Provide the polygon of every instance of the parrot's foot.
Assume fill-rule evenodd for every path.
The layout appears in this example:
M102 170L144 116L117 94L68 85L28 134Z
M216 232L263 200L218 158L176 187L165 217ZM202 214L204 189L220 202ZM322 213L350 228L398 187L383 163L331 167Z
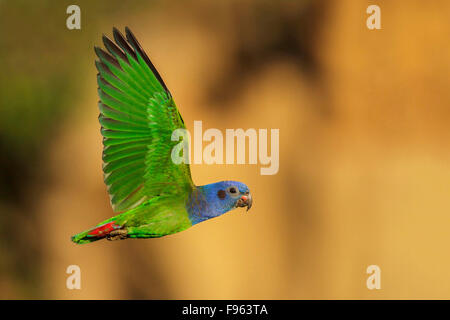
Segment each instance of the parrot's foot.
M123 240L127 238L128 232L126 229L117 229L119 230L114 230L112 231L106 236L107 240L111 241L116 240Z

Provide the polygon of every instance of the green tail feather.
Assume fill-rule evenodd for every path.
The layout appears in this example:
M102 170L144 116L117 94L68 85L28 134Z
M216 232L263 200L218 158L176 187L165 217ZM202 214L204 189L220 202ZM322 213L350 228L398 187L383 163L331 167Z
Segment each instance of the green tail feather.
M85 231L75 235L71 237L71 239L74 243L79 244L83 244L93 242L99 240L103 239L102 238L91 236L88 235L89 231L90 233L92 229Z

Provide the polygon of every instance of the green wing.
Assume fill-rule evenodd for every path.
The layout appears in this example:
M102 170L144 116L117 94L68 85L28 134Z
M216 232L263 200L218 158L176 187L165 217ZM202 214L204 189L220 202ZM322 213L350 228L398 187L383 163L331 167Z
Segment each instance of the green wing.
M99 60L95 62L99 73L97 77L98 86L101 132L103 136L103 162L104 180L111 198L111 203L114 211L123 211L131 209L153 197L166 194L184 194L193 188L189 164L174 164L171 159L172 148L179 142L171 140L172 131L179 128L185 128L183 120L169 91L158 73L130 30L126 28L126 40L115 27L113 33L115 43L103 35L103 41L107 51L94 47Z

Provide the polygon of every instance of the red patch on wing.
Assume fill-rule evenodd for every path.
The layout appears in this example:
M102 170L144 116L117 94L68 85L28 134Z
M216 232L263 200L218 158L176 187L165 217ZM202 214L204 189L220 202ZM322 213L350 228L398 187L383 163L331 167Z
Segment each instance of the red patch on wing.
M117 225L115 225L115 222L111 222L100 226L92 230L87 235L100 237L105 236L110 233L110 232L119 228L121 227Z

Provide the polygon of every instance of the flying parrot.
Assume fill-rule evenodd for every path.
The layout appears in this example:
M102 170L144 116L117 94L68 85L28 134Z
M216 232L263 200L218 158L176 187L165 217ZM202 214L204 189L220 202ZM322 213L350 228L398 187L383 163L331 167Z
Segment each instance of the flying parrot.
M107 51L95 46L95 51L98 58L95 62L98 71L97 75L101 131L103 138L103 167L104 177L113 210L117 215L100 223L95 227L75 235L70 239L77 244L88 243L102 239L114 240L132 238L156 238L182 231L198 223L221 215L237 207L247 207L247 211L252 207L252 197L248 188L244 183L233 181L223 181L202 186L196 186L192 181L189 164L185 163L176 164L172 161L171 154L173 148L178 142L171 139L173 131L180 128L185 130L185 124L165 83L131 31L125 27L126 38L114 27L113 34L115 43L104 35L102 40Z

